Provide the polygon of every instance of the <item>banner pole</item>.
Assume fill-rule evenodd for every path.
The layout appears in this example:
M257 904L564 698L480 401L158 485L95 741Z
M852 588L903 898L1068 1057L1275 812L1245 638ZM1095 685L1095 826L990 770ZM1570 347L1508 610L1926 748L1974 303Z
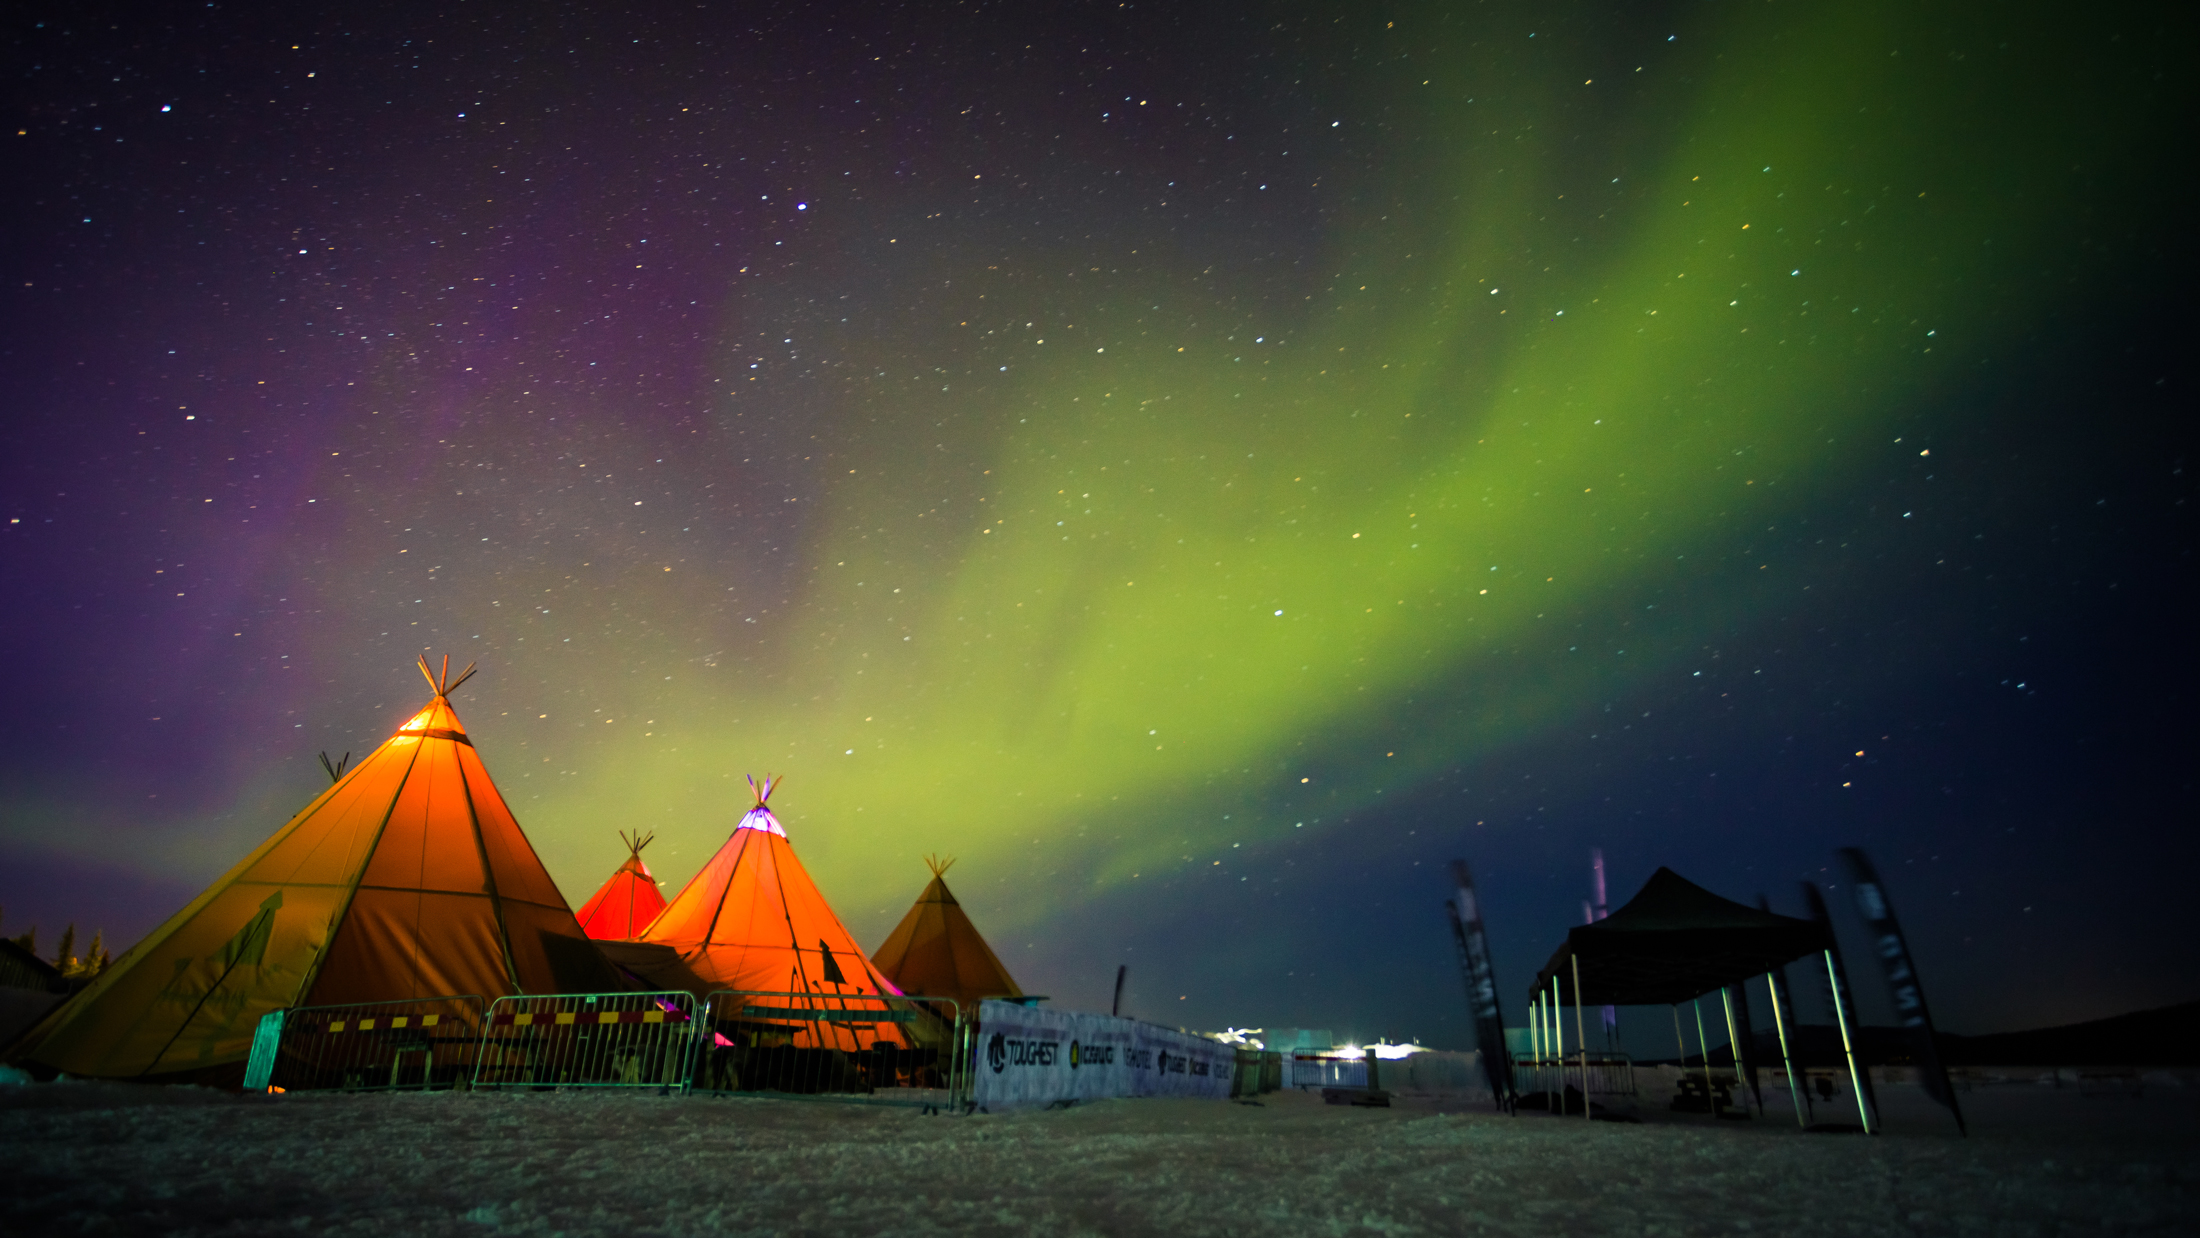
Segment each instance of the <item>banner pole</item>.
M1533 1085L1522 1083L1521 1087L1532 1087L1536 1091L1541 1092L1541 1075L1542 1039L1540 1027L1540 1007L1538 997L1532 995L1527 1011L1527 1029L1530 1041L1530 1066L1535 1072Z
M1685 1042L1678 1016L1677 1003L1671 1006L1677 1049L1677 1069L1676 1096L1678 1096L1678 1081L1685 1078L1686 1064Z
M1860 1122L1866 1135L1872 1133L1869 1111L1865 1101L1864 1090L1858 1070L1833 955L1829 948L1824 954L1831 983L1833 1002L1849 1071L1859 1107Z
M1579 975L1578 954L1570 959L1575 1000L1575 1010L1577 1029L1577 1048L1581 1061L1581 1073L1585 1120L1592 1120L1589 1098L1590 1090L1582 1003L1581 984Z
M1790 1092L1791 1100L1799 1126L1808 1129L1804 1116L1804 1101L1798 1094L1779 997L1778 984L1773 974L1768 972L1766 976L1782 1055L1783 1067Z
M1563 1116L1564 1082L1562 1006L1559 988L1559 977L1555 972L1551 978L1546 1010L1550 1020L1552 1035L1551 1043L1552 1053L1551 1065L1554 1088L1552 1094L1553 1112L1555 1116Z

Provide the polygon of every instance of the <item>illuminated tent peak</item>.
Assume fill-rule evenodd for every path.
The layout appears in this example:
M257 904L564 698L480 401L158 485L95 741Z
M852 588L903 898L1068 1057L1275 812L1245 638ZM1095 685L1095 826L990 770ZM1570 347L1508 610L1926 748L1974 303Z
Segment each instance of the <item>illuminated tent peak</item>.
M831 996L898 994L899 990L878 974L797 858L766 802L779 779L750 780L756 801L731 832L731 836L644 931L640 940L672 946L696 974L715 988L764 992L800 992ZM901 1043L903 1034L887 1023L858 1035L847 1026L825 1020L801 1030L793 1042L804 1047L865 1048L874 1040Z
M472 673L436 673L420 660L435 697L258 847L16 1043L10 1056L78 1076L240 1079L256 1022L267 1012L290 1007L475 994L486 998L521 992L602 991L622 986L586 938L492 781L447 696Z
M655 878L641 858L640 852L654 837L637 832L630 836L621 830L619 836L629 850L629 856L578 913L579 924L589 937L600 940L635 940L666 905Z
M752 775L746 777L755 800L754 806L737 822L736 830L749 829L763 830L783 838L786 832L768 807L769 796L782 779L768 774L760 781Z
M871 959L882 975L908 993L953 998L967 1008L982 998L1021 998L1023 993L943 881L944 874L954 861L928 856L924 859L934 877L909 911Z

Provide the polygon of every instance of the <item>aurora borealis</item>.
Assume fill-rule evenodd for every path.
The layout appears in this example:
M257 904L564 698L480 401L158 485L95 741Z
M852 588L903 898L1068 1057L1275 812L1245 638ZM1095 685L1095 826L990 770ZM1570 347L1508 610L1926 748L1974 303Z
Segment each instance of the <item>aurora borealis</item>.
M315 793L315 753L368 750L423 701L416 654L482 664L455 704L521 822L575 906L625 857L614 830L655 830L657 875L684 882L747 807L742 774L782 773L789 838L861 941L875 945L923 885L922 853L957 855L956 890L1027 990L1091 1007L1127 961L1140 1014L1170 1022L1304 1024L1444 1040L1464 1025L1438 903L1453 855L1482 874L1508 1002L1580 910L1590 846L1608 853L1618 902L1661 863L1729 896L1793 902L1839 844L1870 847L1901 903L1944 1026L1970 1032L2188 998L2196 952L2164 941L2190 864L2190 661L2189 232L2175 191L2192 102L2185 18L2113 6L2047 17L1998 8L1774 5L1351 8L390 7L340 18L270 7L55 8L12 21L5 569L17 689L0 797L0 927L142 933Z

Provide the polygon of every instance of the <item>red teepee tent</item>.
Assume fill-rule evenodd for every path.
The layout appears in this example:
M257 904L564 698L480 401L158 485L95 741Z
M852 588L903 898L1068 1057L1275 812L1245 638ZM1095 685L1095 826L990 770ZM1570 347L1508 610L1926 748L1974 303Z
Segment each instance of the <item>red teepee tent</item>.
M75 1075L116 1078L240 1079L258 1019L274 1009L448 996L615 990L625 986L585 936L497 790L447 697L473 670L452 679L421 660L435 697L378 749L342 775L294 818L14 1045L12 1057Z
M640 852L654 838L637 833L630 837L622 830L619 837L629 847L630 855L576 915L580 925L589 937L601 940L633 941L667 905L653 876L640 857Z
M820 997L895 994L900 991L878 974L794 855L782 827L766 805L776 782L769 776L760 783L750 778L756 804L743 816L726 843L644 932L643 940L674 947L694 972L718 989L815 994ZM861 1038L845 1026L822 1020L805 1028L793 1041L799 1047L858 1049L878 1039L900 1044L903 1034L891 1024L881 1024Z

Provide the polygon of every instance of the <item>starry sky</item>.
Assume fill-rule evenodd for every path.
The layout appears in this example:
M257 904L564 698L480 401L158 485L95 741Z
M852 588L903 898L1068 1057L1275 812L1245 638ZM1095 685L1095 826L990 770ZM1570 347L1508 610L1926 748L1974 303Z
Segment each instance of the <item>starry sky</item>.
M1469 1035L1441 906L1451 857L1475 864L1511 1012L1589 893L1589 849L1605 851L1616 906L1662 863L1725 895L1800 914L1799 880L1840 888L1832 848L1862 844L1884 872L1943 1027L1980 1033L2190 999L2200 956L2180 913L2194 865L2189 146L2191 17L2150 5L1691 4L425 5L399 2L336 13L267 4L17 4L7 17L0 565L14 698L0 754L0 929L100 928L117 950L156 924L326 785L314 754L364 753L425 701L416 655L482 666L454 701L505 796L575 906L625 857L616 830L655 831L649 862L677 889L748 807L743 774L779 773L789 838L860 941L878 943L924 885L923 853L959 856L950 881L1026 990L1100 1010L1123 963L1129 1013L1193 1027L1296 1025L1462 1044ZM1866 1016L1888 1007L1856 958Z

